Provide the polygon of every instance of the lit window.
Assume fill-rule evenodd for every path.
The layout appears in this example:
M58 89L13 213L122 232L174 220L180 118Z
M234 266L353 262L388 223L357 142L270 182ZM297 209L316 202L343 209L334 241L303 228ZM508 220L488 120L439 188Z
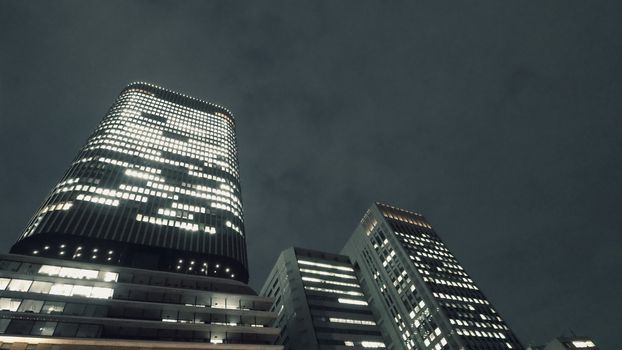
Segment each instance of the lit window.
M362 341L361 344L364 348L385 348L385 344L381 342L371 341Z
M360 300L350 299L342 298L338 298L338 301L339 303L357 305L368 305L368 303L364 301Z
M575 348L580 348L595 347L595 344L590 340L575 340L577 341L572 341L573 346L577 347Z
M57 323L58 322L41 321L37 321L34 325L31 332L32 335L51 336L52 336L56 327Z
M315 270L300 268L301 273L302 272L314 274L336 277L348 279L356 279L356 277L355 276L337 273L329 272L325 271Z
M116 282L118 278L118 273L113 272L100 272L101 275L103 273L103 275L101 279L106 282Z
M56 295L60 295L71 296L72 291L73 289L73 285L71 284L54 284L51 288L49 294Z
M4 298L0 298L0 310L7 311L16 311L19 307L21 303L21 299Z
M43 265L39 270L38 274L45 274L51 276L57 276L59 273L61 269L61 267L59 266L47 265Z
M43 306L41 312L41 313L52 314L59 314L63 312L65 306L65 302L60 302L46 301Z
M107 299L112 297L114 292L112 288L100 287L93 287L90 297L92 298L96 298Z
M36 293L41 293L48 294L53 284L49 282L38 281L34 281L32 285L29 290L29 292Z
M332 284L337 285L353 287L359 287L359 285L354 283L339 282L339 281L326 280L312 277L307 277L303 276L302 279L304 281L322 283Z
M76 285L73 287L72 294L73 296L77 296L90 297L93 287L89 286Z
M8 286L8 290L13 291L17 291L24 292L28 291L28 290L32 284L33 280L12 279Z
M28 300L23 300L23 301L20 306L17 310L17 312L39 313L41 310L44 302L40 300L34 300L26 299Z
M62 267L58 275L60 277L70 278L77 279L96 279L98 275L98 271L96 270L82 269L76 268Z
M377 324L374 321L364 320L351 319L337 318L331 318L333 317L329 318L329 321L333 323L345 323L350 324L369 325L373 325Z

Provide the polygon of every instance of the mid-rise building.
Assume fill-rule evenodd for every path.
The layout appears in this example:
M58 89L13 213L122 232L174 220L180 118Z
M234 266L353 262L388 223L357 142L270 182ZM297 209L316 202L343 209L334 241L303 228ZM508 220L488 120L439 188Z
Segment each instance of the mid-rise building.
M107 349L249 349L253 350L266 349L277 350L281 347L270 346L280 331L272 326L276 314L269 311L273 299L257 296L249 286L236 280L87 263L57 259L10 254L0 256L0 345L2 349L23 350L61 349L66 350Z
M281 328L281 333L275 343L284 345L284 349L299 350L358 349L381 348L385 347L380 331L368 306L350 261L346 256L298 248L289 248L281 253L262 289L260 294L275 300L272 310L277 313L276 327Z
M235 123L231 114L222 107L146 83L132 83L124 89L56 186L51 191L11 250L12 254L0 256L0 348L17 350L154 349L281 349L274 342L280 331L273 327L275 313L269 310L273 300L258 296L248 285L248 268L235 136Z
M444 350L481 349L524 349L506 323L424 217L417 213L376 202L366 213L342 251L353 263L362 288L370 307L390 349Z

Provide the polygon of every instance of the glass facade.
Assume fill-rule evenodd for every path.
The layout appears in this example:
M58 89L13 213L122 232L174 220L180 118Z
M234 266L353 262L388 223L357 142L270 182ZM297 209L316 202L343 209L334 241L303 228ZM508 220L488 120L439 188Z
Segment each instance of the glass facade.
M94 344L106 345L105 340L117 339L116 345L124 349L131 348L132 341L173 341L178 349L194 343L211 345L226 344L232 349L280 349L269 346L280 331L271 327L276 315L269 311L273 299L257 296L253 290L245 284L235 280L131 268L21 255L0 255L0 343L21 343L21 350L27 343L43 350L45 345L60 341L93 339ZM70 349L89 344L69 341L61 344L54 349ZM142 349L155 348L139 342L137 347ZM165 342L155 347L167 347Z
M358 273L365 291L372 301L370 305L382 327L388 343L395 349L456 350L460 349L489 350L524 349L507 325L422 215L383 204L377 203L368 211L343 250L359 268Z
M15 253L58 258L102 264L109 264L236 279L244 282L248 280L246 247L234 120L230 112L221 107L146 83L132 83L124 89L64 175L45 200L11 251Z

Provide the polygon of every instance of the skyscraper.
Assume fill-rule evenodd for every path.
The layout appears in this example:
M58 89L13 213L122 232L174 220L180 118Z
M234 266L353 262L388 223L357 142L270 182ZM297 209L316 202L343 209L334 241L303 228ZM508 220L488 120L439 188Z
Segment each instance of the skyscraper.
M125 88L62 178L47 197L9 254L0 255L0 348L13 350L36 349L82 350L91 349L196 349L279 350L281 346L271 345L280 331L272 326L276 313L269 311L273 300L258 296L246 283L248 279L245 240L233 116L224 108L145 83L133 83Z
M275 343L284 345L284 349L301 350L340 349L345 347L360 348L385 348L381 334L367 303L348 257L340 255L298 248L289 248L282 252L259 294L275 300L272 310L277 313L276 327L281 328L281 334Z
M243 282L248 282L247 259L235 132L235 122L230 112L219 106L145 83L132 83L124 89L60 180L47 197L11 251L17 253L98 263L237 279Z
M427 221L421 214L377 203L368 210L343 249L342 254L349 256L356 269L363 290L390 349L444 350L473 349L523 349L517 338Z

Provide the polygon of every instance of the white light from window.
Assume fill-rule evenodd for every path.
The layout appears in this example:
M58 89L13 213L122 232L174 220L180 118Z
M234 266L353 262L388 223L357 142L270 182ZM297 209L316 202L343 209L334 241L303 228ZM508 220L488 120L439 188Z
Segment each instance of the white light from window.
M331 322L336 323L358 324L363 325L373 325L377 324L374 321L364 320L351 319L337 318L332 318L333 317L329 318L330 323Z
M25 292L29 289L32 284L32 280L12 279L10 283L8 285L8 290L13 291Z
M0 299L0 310L16 311L19 307L21 303L21 299L1 298Z
M338 281L327 280L311 277L306 277L302 277L303 282L304 281L322 283L332 284L336 285L353 287L357 288L360 285L353 283L340 282Z
M57 276L62 277L76 279L96 279L98 276L98 270L83 269L66 267L62 267L59 272Z
M362 341L361 344L364 348L385 348L385 344L381 342L373 341Z
M325 271L315 270L300 268L300 271L303 272L312 274L316 274L328 276L343 278L348 279L356 279L356 277L355 276L337 273L329 272Z
M339 303L357 305L367 305L369 304L365 301L352 299L342 298L338 298L338 301Z
M344 294L356 296L363 296L363 293L355 291L349 291L333 289L316 287L308 286L304 286L305 289L310 290L324 292L338 294Z
M580 348L595 347L595 344L590 340L575 340L577 341L572 341L573 346L577 347L575 348Z
M313 262L304 260L298 260L298 263L304 265L308 265L326 268L339 270L344 271L355 271L350 267L342 266L338 266L329 264Z

